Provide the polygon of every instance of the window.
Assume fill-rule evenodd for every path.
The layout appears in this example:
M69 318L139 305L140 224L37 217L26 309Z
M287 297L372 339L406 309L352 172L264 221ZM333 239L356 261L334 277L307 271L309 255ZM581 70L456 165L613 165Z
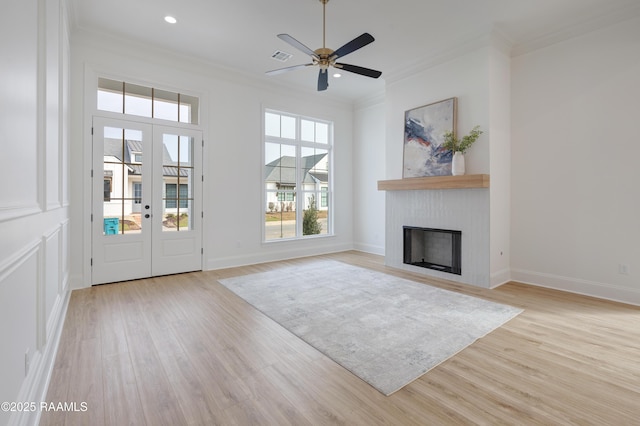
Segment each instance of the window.
M163 90L102 78L98 78L97 110L168 120L176 122L198 124L198 116L199 98Z
M280 191L277 194L278 201L294 201L294 195L293 191L295 190L295 186L289 186L283 185L279 187Z
M112 177L104 177L103 186L103 198L105 202L110 202L111 200L112 184Z
M322 187L321 190L320 207L328 207L328 188L326 187Z
M140 182L134 182L133 184L134 204L141 204L142 192L142 183Z
M263 181L265 196L264 241L273 241L288 239L306 238L316 235L328 235L332 233L331 186L331 175L332 123L316 119L276 111L266 110L264 114L264 138L265 136Z
M166 187L165 208L175 208L179 205L181 209L186 209L188 206L188 184L179 184L179 195L177 192L177 184L173 184L167 183Z

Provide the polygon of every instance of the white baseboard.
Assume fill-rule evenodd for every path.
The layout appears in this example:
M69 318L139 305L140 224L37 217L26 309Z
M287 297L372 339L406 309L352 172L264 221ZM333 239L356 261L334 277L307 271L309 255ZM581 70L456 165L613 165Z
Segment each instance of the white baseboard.
M384 256L385 254L385 248L384 246L380 246L368 244L359 243L355 243L353 248L356 250L361 251L367 253L379 255Z
M608 300L640 306L640 291L635 289L625 288L597 282L575 278L566 277L537 272L518 269L511 269L511 280L536 286L554 289Z
M241 255L237 256L230 256L213 259L208 259L205 263L204 270L213 270L257 264L283 260L340 252L354 249L351 244L341 244L317 248L313 247L304 249L297 248L272 251L266 251L254 254Z
M511 275L511 269L506 268L490 274L490 288L496 288L512 280Z

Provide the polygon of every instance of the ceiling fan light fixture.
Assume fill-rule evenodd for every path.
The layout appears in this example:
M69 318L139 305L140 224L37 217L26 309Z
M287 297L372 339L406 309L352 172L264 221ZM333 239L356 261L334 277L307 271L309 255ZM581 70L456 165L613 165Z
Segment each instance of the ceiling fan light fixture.
M379 71L354 65L336 62L337 59L347 55L371 43L376 39L369 33L364 33L335 50L326 47L326 5L329 0L319 0L323 6L323 16L322 47L315 50L311 49L294 38L287 34L278 34L278 38L284 41L298 50L310 56L311 63L304 64L268 71L265 73L268 75L275 75L311 66L319 66L317 90L322 92L328 88L328 76L330 67L373 78L378 78L382 73ZM332 75L336 78L340 78L340 72Z

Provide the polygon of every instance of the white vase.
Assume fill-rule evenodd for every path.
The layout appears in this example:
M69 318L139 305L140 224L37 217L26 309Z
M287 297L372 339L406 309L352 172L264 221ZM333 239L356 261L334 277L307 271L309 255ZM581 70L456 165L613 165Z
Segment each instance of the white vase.
M460 151L456 151L453 156L451 169L452 175L456 176L465 174L465 160L464 156Z

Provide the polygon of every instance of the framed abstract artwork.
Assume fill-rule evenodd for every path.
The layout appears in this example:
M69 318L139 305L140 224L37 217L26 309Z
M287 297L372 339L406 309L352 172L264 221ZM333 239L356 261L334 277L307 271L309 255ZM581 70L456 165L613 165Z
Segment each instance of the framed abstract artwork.
M403 163L403 178L451 175L451 163L453 153L449 150L442 148L443 134L447 131L456 132L457 98L454 97L405 111L404 130Z

